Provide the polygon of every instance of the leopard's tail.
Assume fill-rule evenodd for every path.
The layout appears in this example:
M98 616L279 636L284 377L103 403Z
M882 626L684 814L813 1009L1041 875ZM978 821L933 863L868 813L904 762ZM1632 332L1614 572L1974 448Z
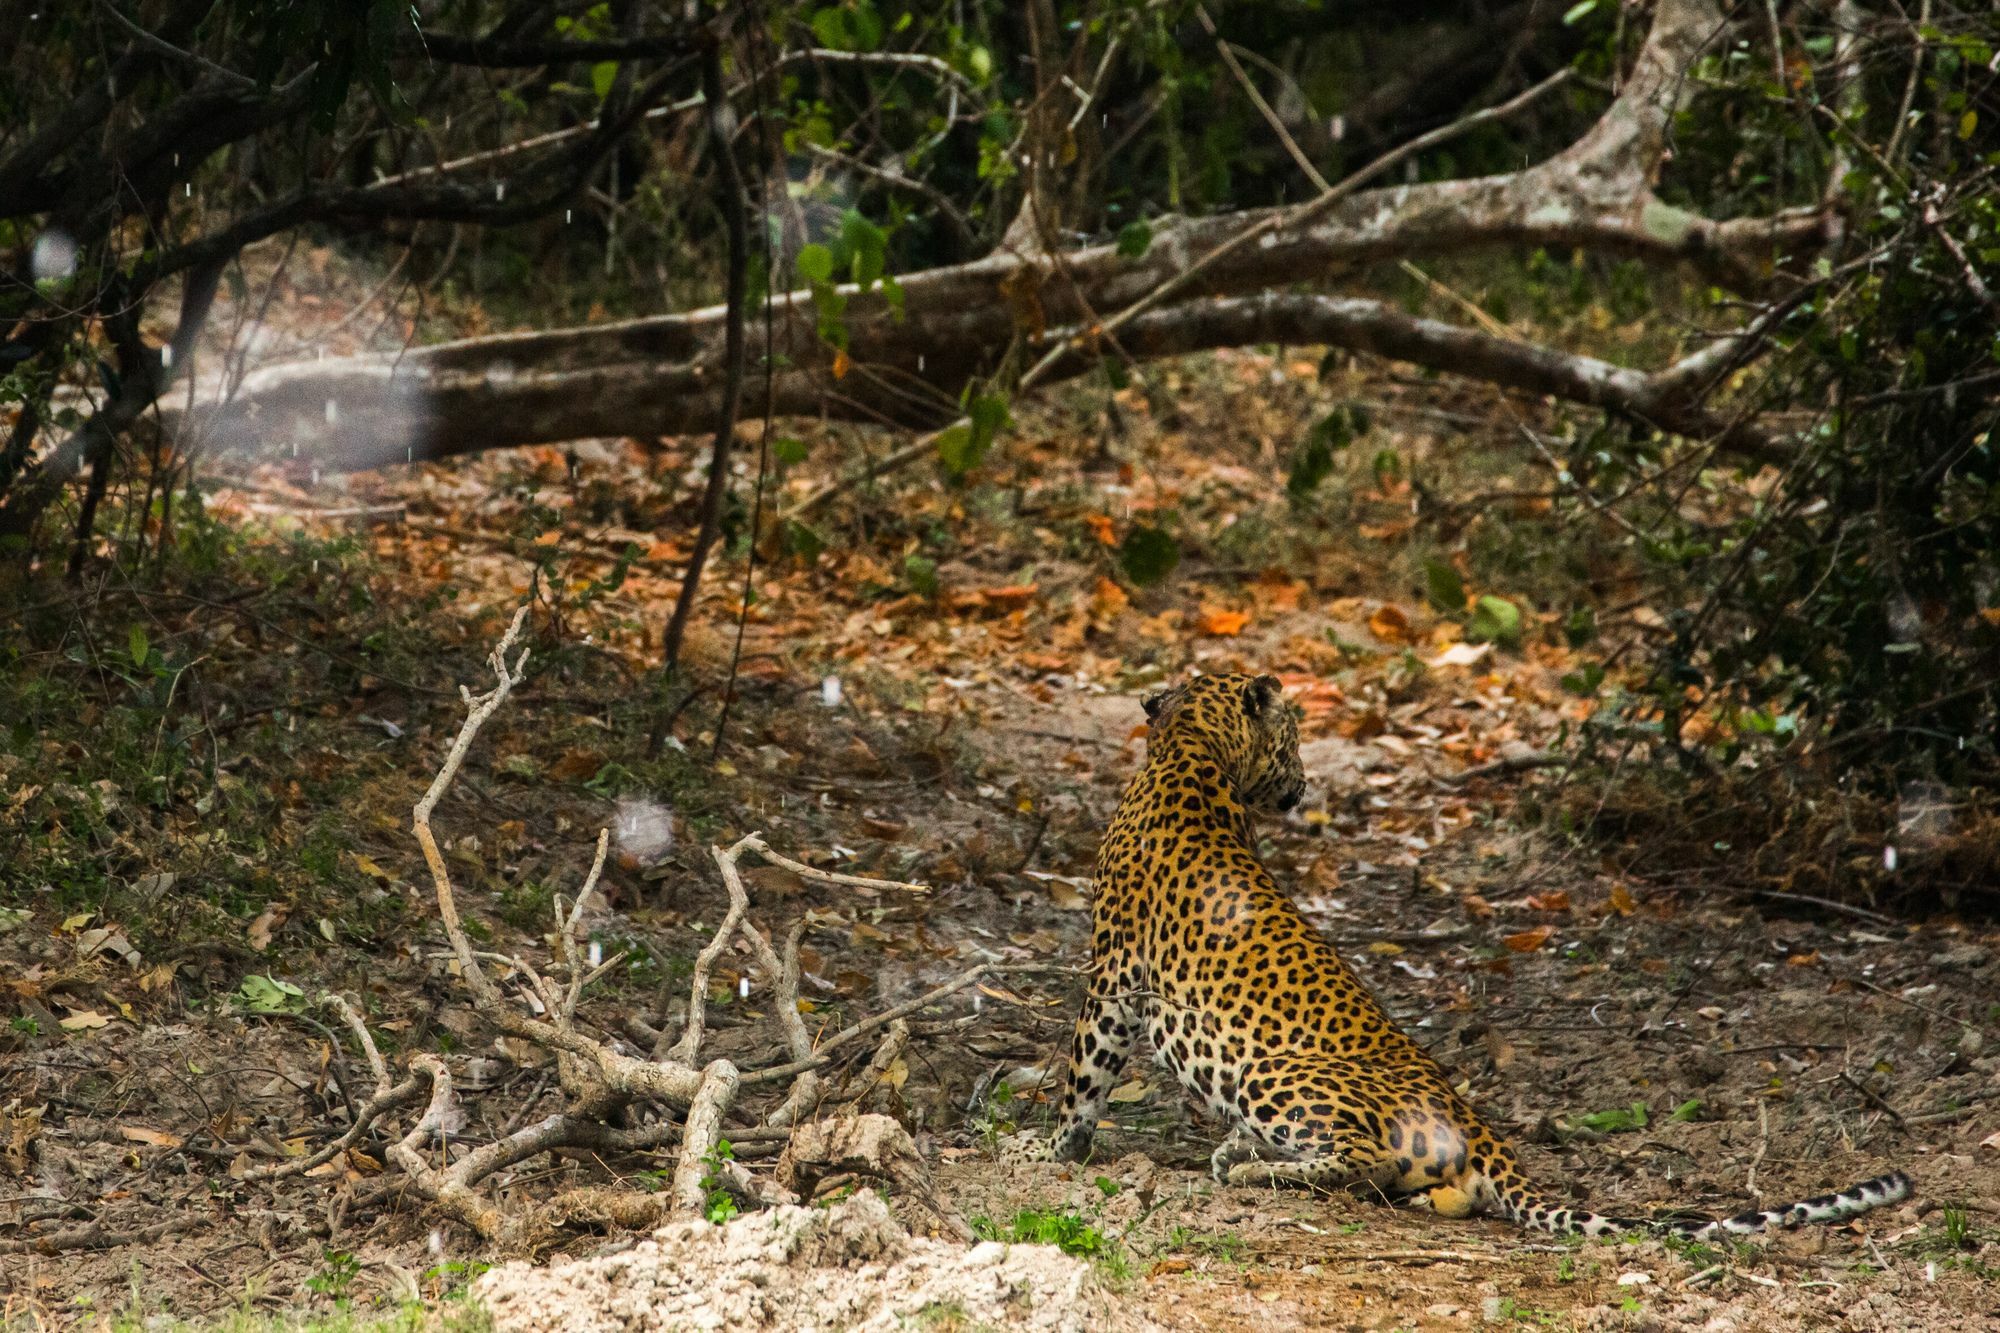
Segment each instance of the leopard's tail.
M1499 1212L1523 1227L1558 1234L1609 1235L1638 1232L1672 1235L1698 1241L1763 1232L1772 1229L1792 1229L1802 1225L1838 1223L1902 1201L1913 1194L1914 1181L1899 1169L1835 1193L1824 1194L1773 1209L1747 1211L1725 1218L1672 1217L1652 1219L1613 1218L1558 1204L1527 1192L1515 1200L1502 1193Z

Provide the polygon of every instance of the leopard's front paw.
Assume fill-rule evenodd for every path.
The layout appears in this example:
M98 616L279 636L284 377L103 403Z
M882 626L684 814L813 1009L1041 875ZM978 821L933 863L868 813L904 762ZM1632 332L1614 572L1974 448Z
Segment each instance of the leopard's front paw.
M1081 1125L1074 1125L1066 1127L1058 1127L1046 1142L1044 1160L1060 1162L1081 1162L1088 1156L1093 1136L1091 1130Z

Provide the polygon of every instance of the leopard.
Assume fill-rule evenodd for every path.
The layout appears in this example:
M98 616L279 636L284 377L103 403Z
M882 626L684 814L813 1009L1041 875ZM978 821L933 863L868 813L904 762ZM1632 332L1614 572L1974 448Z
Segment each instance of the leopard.
M1914 1182L1900 1169L1834 1193L1730 1216L1611 1217L1571 1204L1530 1182L1513 1147L1474 1110L1438 1061L1406 1033L1279 885L1259 855L1252 816L1291 811L1307 794L1297 713L1274 675L1202 674L1146 698L1147 752L1108 825L1097 860L1087 995L1074 1025L1070 1065L1054 1126L1038 1154L1062 1161L1084 1161L1113 1089L1142 1035L1186 1095L1229 1129L1209 1160L1220 1184L1342 1190L1433 1210L1446 1218L1497 1217L1531 1231L1598 1236L1643 1230L1698 1241L1845 1220L1910 1197Z

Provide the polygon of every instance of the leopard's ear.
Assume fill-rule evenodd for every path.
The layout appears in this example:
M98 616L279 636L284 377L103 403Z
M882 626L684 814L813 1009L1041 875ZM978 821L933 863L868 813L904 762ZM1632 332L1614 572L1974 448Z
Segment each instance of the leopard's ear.
M1246 714L1252 718L1260 718L1282 695L1282 682L1270 675L1262 675L1248 682L1243 688L1243 700Z
M1149 721L1156 721L1171 692L1170 690L1161 690L1145 697L1142 702L1142 706Z

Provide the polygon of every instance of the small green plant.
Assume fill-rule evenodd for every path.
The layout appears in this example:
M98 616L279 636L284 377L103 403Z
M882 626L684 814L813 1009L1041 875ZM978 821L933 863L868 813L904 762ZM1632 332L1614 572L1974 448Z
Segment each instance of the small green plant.
M310 1291L338 1300L343 1300L361 1269L360 1261L351 1252L329 1249L324 1254L322 1266L317 1273L307 1279L305 1284Z
M1071 1209L1053 1210L1028 1208L1018 1211L1012 1221L1003 1226L983 1216L971 1220L972 1229L979 1238L1010 1243L1054 1245L1065 1254L1088 1259L1116 1278L1123 1279L1132 1275L1130 1261L1118 1241L1106 1235L1086 1217Z
M1166 1248L1170 1250L1186 1250L1206 1254L1231 1263L1242 1262L1247 1246L1243 1238L1233 1234L1199 1232L1184 1225L1177 1225L1169 1230Z
M1966 1210L1961 1207L1947 1207L1942 1210L1941 1219L1945 1242L1953 1251L1968 1248L1972 1234L1970 1221Z
M1554 1326L1558 1322L1558 1318L1554 1313L1540 1310L1523 1304L1512 1297L1502 1297L1499 1303L1498 1312L1502 1320L1550 1326Z
M1564 1254L1559 1258L1556 1269L1556 1280L1560 1283L1573 1283L1576 1279L1577 1273L1574 1255L1570 1254Z
M704 1192L703 1214L710 1223L719 1225L727 1222L738 1215L739 1209L734 1197L727 1187L727 1178L721 1168L723 1164L734 1160L733 1148L727 1139L719 1139L714 1147L700 1159L706 1168L700 1184Z

